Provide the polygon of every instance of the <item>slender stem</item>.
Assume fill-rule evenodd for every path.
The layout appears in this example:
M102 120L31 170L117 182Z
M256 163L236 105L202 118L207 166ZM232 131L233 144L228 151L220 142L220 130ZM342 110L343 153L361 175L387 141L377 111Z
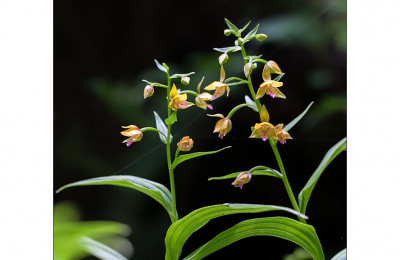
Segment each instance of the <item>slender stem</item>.
M238 105L231 110L227 116L228 120L229 119L233 116L236 111L244 107L252 107L252 106L246 103Z
M299 207L295 198L288 179L278 150L276 146L276 143L275 145L271 139L270 144L273 151L279 166L281 174L282 174L282 180L283 182L288 195L294 210L300 212L300 211ZM306 220L298 216L299 219L302 223L306 223Z
M251 77L249 74L248 81L248 86L253 99L256 104L257 108L260 114L261 110L261 105L259 100L257 99L256 98L256 94L255 94L253 85L252 84ZM245 58L246 56L246 52L242 43L241 46L241 50L243 58L244 64L246 64Z
M172 198L172 205L174 214L176 214L176 218L178 219L178 217L176 209L176 202L175 189L174 176L172 167L171 156L170 146L171 142L170 138L171 130L171 124L168 124L167 141L166 148L167 156L168 170L169 172L170 186ZM169 73L167 73L168 79L167 93L168 109L168 118L171 114L171 109L169 105L170 99L169 92L170 94L171 83L171 79L169 75Z

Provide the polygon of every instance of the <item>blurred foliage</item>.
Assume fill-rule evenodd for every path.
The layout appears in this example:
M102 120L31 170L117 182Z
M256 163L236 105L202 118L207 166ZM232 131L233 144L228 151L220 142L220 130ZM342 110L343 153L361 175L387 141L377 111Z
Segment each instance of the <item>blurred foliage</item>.
M304 249L300 247L296 247L293 252L294 253L289 254L285 254L282 260L312 260L312 258L310 254Z
M121 236L127 236L130 232L130 228L126 225L120 223L107 221L87 221L83 222L79 220L78 212L74 204L67 202L63 202L54 206L54 260L76 260L81 259L91 254L96 254L99 250L93 249L93 243L105 249L107 245L118 250L128 256L132 255L133 248L129 241ZM100 241L105 244L102 244L93 240L93 239ZM101 259L105 259L103 258L97 256Z

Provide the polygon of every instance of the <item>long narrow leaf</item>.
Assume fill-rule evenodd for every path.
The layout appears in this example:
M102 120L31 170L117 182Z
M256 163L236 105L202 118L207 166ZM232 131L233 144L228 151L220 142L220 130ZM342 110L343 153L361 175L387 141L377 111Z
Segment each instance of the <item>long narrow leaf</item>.
M336 156L342 152L346 147L347 146L347 142L346 138L344 138L336 144L328 151L315 171L299 194L298 198L299 200L299 206L301 213L305 213L308 202L310 198L312 192L318 180L326 168Z
M104 260L129 260L121 254L115 250L103 244L88 237L82 237L79 242L81 246L91 254L99 259Z
M237 33L238 33L238 31L239 29L232 23L227 19L225 17L225 21L229 28L231 30Z
M309 109L312 105L315 102L311 102L305 110L298 116L288 124L284 127L285 132L286 131L289 131L297 122L301 120L303 116L307 113Z
M215 50L219 52L225 53L236 52L242 49L238 46L232 46L230 47L216 48L212 48Z
M166 73L167 73L167 69L160 64L155 58L154 60L155 62L157 67L162 71Z
M182 252L182 248L189 237L196 231L205 225L211 220L218 217L232 214L243 213L255 213L278 210L282 210L304 218L308 218L300 213L289 208L279 206L269 205L245 204L227 204L222 204L204 207L193 211L183 218L173 223L168 230L165 238L166 250L166 260L178 260Z
M183 162L190 159L201 156L213 154L217 153L225 149L230 148L232 147L230 146L228 146L221 149L215 151L201 152L192 153L178 156L173 162L172 166L172 170L173 169L178 165Z
M231 228L221 233L189 255L185 260L199 260L220 249L241 239L254 236L272 236L288 240L302 247L311 254L315 260L323 260L324 256L320 242L314 228L310 225L305 224L289 218L281 217L270 217L268 218L264 218L252 219L240 222Z
M164 185L142 178L134 176L120 175L114 175L116 176L101 177L84 180L65 185L56 191L58 193L63 190L70 187L82 186L99 185L112 185L125 187L134 189L146 194L154 199L160 203L167 211L173 223L177 218L177 214L172 209L172 197L170 192Z
M259 24L257 24L257 26L250 31L244 38L245 41L249 38L255 35L256 34L259 27Z

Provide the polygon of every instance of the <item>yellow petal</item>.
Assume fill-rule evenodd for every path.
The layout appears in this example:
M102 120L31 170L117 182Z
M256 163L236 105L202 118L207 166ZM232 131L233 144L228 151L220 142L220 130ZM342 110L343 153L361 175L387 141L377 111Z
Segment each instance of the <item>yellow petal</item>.
M274 89L276 93L276 97L281 98L287 99L286 98L286 96L277 88Z
M267 64L269 68L271 73L280 74L282 74L282 72L280 68L276 62L272 60L271 60L267 62Z
M274 87L278 88L279 87L283 86L283 82L272 81L271 85Z
M221 65L220 78L220 82L223 82L225 79L225 72L223 66L224 65Z
M212 95L210 93L204 92L200 94L196 97L200 97L199 98L207 101L212 100Z
M230 89L228 85L226 85L227 97L229 96Z
M208 90L214 90L219 87L223 87L227 84L221 82L215 81L213 82L212 83L203 89Z
M271 80L271 75L268 67L266 63L263 69L262 76L265 82L266 81Z
M171 90L170 91L170 98L173 99L177 94L177 89L174 83L173 86Z
M260 87L257 92L256 97L256 99L258 99L264 96L265 94L265 87L260 86Z
M264 104L261 110L260 116L261 122L269 122L269 114L265 106Z
M217 117L224 118L224 115L222 114L207 114L207 116L213 117Z
M197 87L198 94L199 92L200 94L200 89L202 84L205 77L203 76L200 82Z

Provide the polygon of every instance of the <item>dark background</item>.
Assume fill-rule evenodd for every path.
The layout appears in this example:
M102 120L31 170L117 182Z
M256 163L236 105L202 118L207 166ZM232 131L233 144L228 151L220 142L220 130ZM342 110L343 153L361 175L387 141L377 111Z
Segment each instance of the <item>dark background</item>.
M212 48L232 46L234 38L224 36L223 31L227 26L222 18L227 18L241 28L251 19L250 30L259 22L259 33L267 33L268 39L263 42L254 41L246 46L248 55L263 54L264 59L277 61L284 73L282 92L287 96L286 100L263 97L262 103L266 104L273 124L288 123L305 109L311 101L315 102L308 114L290 131L293 140L278 146L295 195L299 193L329 148L346 136L346 1L237 1L54 1L54 189L71 182L89 178L117 174L135 175L157 181L169 187L165 150L156 133L147 132L141 141L128 148L121 143L124 138L120 135L121 125L155 126L153 111L157 111L163 119L167 115L163 89L157 89L153 97L143 100L144 80L165 83L164 73L156 68L153 59L167 63L172 73L196 72L187 88L177 83L179 88L195 89L202 76L206 76L203 87L219 78L218 53ZM193 107L179 113L177 123L173 125L174 144L183 136L190 135L195 141L193 152L218 149L228 145L233 147L216 155L197 158L183 164L175 170L177 205L180 217L202 206L229 202L271 204L291 207L283 185L279 179L257 176L241 190L230 185L232 180L207 182L208 178L263 165L278 169L271 148L259 139L249 139L250 127L260 120L250 109L243 109L234 114L232 131L221 141L212 131L217 119L206 117L207 111ZM135 249L132 259L162 259L164 255L164 237L170 222L168 215L159 204L141 193L120 187L96 186L69 189L53 196L55 202L72 201L78 205L83 220L110 220L125 223L132 228L130 239ZM314 190L307 209L308 223L314 225L328 259L346 246L346 153L337 157L325 171ZM278 259L294 250L295 244L278 238L256 237L241 240L211 255L206 259L257 259L261 258ZM244 219L288 214L273 212L256 214L238 214L213 220L190 238L184 248L183 257L222 231ZM247 86L232 86L229 98L224 96L213 102L214 112L226 115L234 106L243 102L243 95L249 95ZM243 66L240 53L234 53L225 67L227 77L234 76L243 77ZM253 70L253 81L255 88L262 82L261 68Z

